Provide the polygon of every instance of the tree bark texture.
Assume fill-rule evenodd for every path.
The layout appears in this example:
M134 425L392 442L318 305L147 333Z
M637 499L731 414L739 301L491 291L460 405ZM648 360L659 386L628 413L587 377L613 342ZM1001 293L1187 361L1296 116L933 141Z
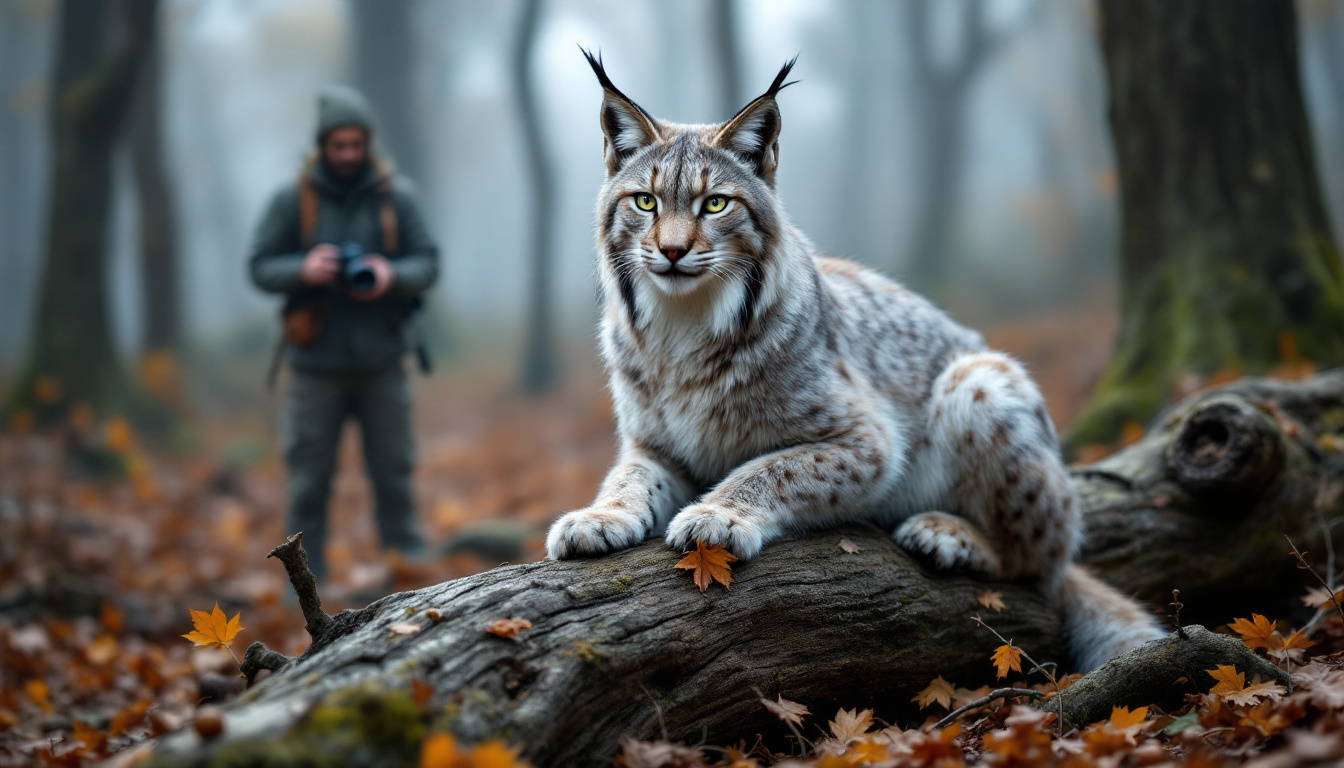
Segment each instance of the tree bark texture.
M1290 0L1102 0L1099 9L1121 195L1121 328L1113 363L1067 437L1069 447L1112 440L1127 422L1145 423L1164 403L1183 374L1204 377L1223 371L1257 374L1299 357L1323 367L1344 363L1344 273L1323 205L1301 88L1294 9Z
M844 707L874 707L887 720L917 719L909 699L938 675L965 687L991 681L990 654L999 641L970 620L977 615L1040 661L1066 661L1055 613L1032 587L929 572L896 547L884 530L852 527L774 543L756 559L734 566L731 591L715 585L702 595L675 565L679 556L657 541L603 558L511 566L389 598L334 618L303 657L226 708L225 737L203 746L194 734L180 733L165 740L158 754L167 765L237 764L276 757L267 749L322 749L324 723L341 722L340 706L368 712L395 711L415 678L434 685L430 709L443 714L432 724L468 740L506 737L539 766L609 766L622 736L661 737L660 716L672 740L723 745L779 732L779 722L761 707L752 688L804 703L821 715ZM1286 554L1285 532L1305 548L1320 549L1321 524L1344 513L1336 499L1323 505L1317 489L1341 482L1344 458L1325 435L1344 435L1344 370L1296 383L1250 380L1197 396L1164 416L1147 439L1107 461L1075 469L1090 540L1084 559L1119 588L1164 605L1173 587L1182 589L1183 621L1203 615L1213 624L1244 613L1252 596L1273 602L1293 599L1305 582ZM1064 702L1066 719L1077 724L1101 718L1111 705L1164 701L1191 665L1233 664L1274 676L1238 643L1191 628L1094 670ZM515 642L486 633L492 620L519 617L533 623ZM977 600L984 591L1000 591L1007 608L991 614ZM416 634L398 634L389 627L406 621L422 627ZM859 545L856 555L838 549L842 535Z
M140 67L154 38L156 0L126 0L117 4L100 0L66 0L61 9L56 73L51 98L54 164L46 249L31 352L25 373L19 377L15 405L33 405L33 383L44 376L58 383L63 402L84 401L102 410L126 405L131 386L118 360L113 342L108 300L106 245L111 184L111 155L128 110ZM109 29L119 29L121 42L109 53Z

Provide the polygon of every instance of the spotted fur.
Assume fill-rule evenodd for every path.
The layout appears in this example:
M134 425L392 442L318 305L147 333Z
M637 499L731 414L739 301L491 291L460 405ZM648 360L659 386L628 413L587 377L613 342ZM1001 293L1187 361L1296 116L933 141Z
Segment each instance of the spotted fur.
M819 256L807 238L789 223L775 190L780 114L776 99L793 64L786 65L767 91L723 125L682 125L656 120L618 90L592 56L588 57L605 91L601 114L607 175L596 209L600 283L605 300L600 343L610 377L620 440L619 456L591 506L561 516L547 535L548 552L554 559L614 552L662 532L674 549L692 548L696 541L724 545L741 559L752 558L768 542L787 534L864 520L891 528L898 544L938 569L972 569L996 577L1033 580L1066 610L1066 629L1080 666L1088 668L1157 633L1151 619L1135 604L1071 565L1081 530L1076 503L1041 394L1024 369L922 298L855 263ZM706 209L717 196L728 201L716 214Z

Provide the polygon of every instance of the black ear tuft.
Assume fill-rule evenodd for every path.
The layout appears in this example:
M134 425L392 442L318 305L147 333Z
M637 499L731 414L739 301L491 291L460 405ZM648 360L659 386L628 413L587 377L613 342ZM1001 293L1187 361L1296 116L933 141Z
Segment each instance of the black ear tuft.
M731 150L751 166L757 175L773 187L775 170L778 160L778 138L781 126L780 112L775 98L780 91L797 81L785 81L797 61L797 55L784 64L766 92L754 99L723 125L713 141L715 145Z
M785 80L795 65L798 59L797 53L793 58L789 60L784 64L774 80L763 96L773 98L783 89L798 82L797 80L785 82Z
M605 92L600 117L600 121L604 136L604 155L609 174L614 174L633 154L659 140L659 133L655 119L641 107L626 96L614 85L606 73L600 54L596 56L579 46Z

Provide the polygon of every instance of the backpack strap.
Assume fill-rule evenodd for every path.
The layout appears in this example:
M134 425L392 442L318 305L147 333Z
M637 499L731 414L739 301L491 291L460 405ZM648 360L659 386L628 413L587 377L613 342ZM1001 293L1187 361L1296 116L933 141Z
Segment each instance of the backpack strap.
M305 251L313 247L315 243L319 203L318 194L307 167L300 174L298 180L300 228L302 246Z
M391 256L397 253L399 246L399 224L393 197L393 179L391 169L383 170L383 178L378 187L379 205L379 220L382 233L382 253L386 256Z

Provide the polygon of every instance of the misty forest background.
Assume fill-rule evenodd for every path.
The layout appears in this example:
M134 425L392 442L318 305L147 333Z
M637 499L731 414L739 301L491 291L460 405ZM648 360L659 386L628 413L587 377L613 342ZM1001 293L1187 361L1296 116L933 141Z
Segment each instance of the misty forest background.
M129 371L145 349L167 343L196 370L230 374L187 376L196 404L207 409L260 396L259 374L276 332L275 301L250 286L243 267L252 230L272 190L293 177L312 144L315 92L328 82L349 81L370 91L383 123L382 146L420 186L428 219L442 247L444 268L428 323L447 378L509 368L520 381L531 356L533 385L550 381L547 345L559 379L590 379L597 364L590 335L595 316L591 207L602 173L596 114L599 92L575 44L601 49L618 84L657 116L688 122L720 121L764 86L782 61L800 51L800 84L784 97L781 190L792 219L825 251L858 259L936 298L962 321L990 331L1061 308L1082 308L1080 323L1049 323L1071 363L1058 373L1056 417L1066 421L1102 369L1115 328L1117 205L1116 175L1093 5L1079 0L1001 0L983 3L762 1L467 3L294 0L282 3L169 0L160 8L155 51L140 75L159 89L158 107L135 106L113 151L106 284L111 339ZM33 335L49 214L53 158L50 99L59 29L58 3L16 0L0 7L0 243L0 383L17 380ZM1324 191L1336 227L1344 217L1344 2L1309 0L1298 4L1303 83ZM146 246L138 219L148 190L137 174L136 141L162 153L170 259L176 266L177 309L151 320L141 265ZM1050 366L1038 348L1011 337L1007 345L1037 367ZM529 345L529 327L550 335ZM536 291L539 262L546 290Z

